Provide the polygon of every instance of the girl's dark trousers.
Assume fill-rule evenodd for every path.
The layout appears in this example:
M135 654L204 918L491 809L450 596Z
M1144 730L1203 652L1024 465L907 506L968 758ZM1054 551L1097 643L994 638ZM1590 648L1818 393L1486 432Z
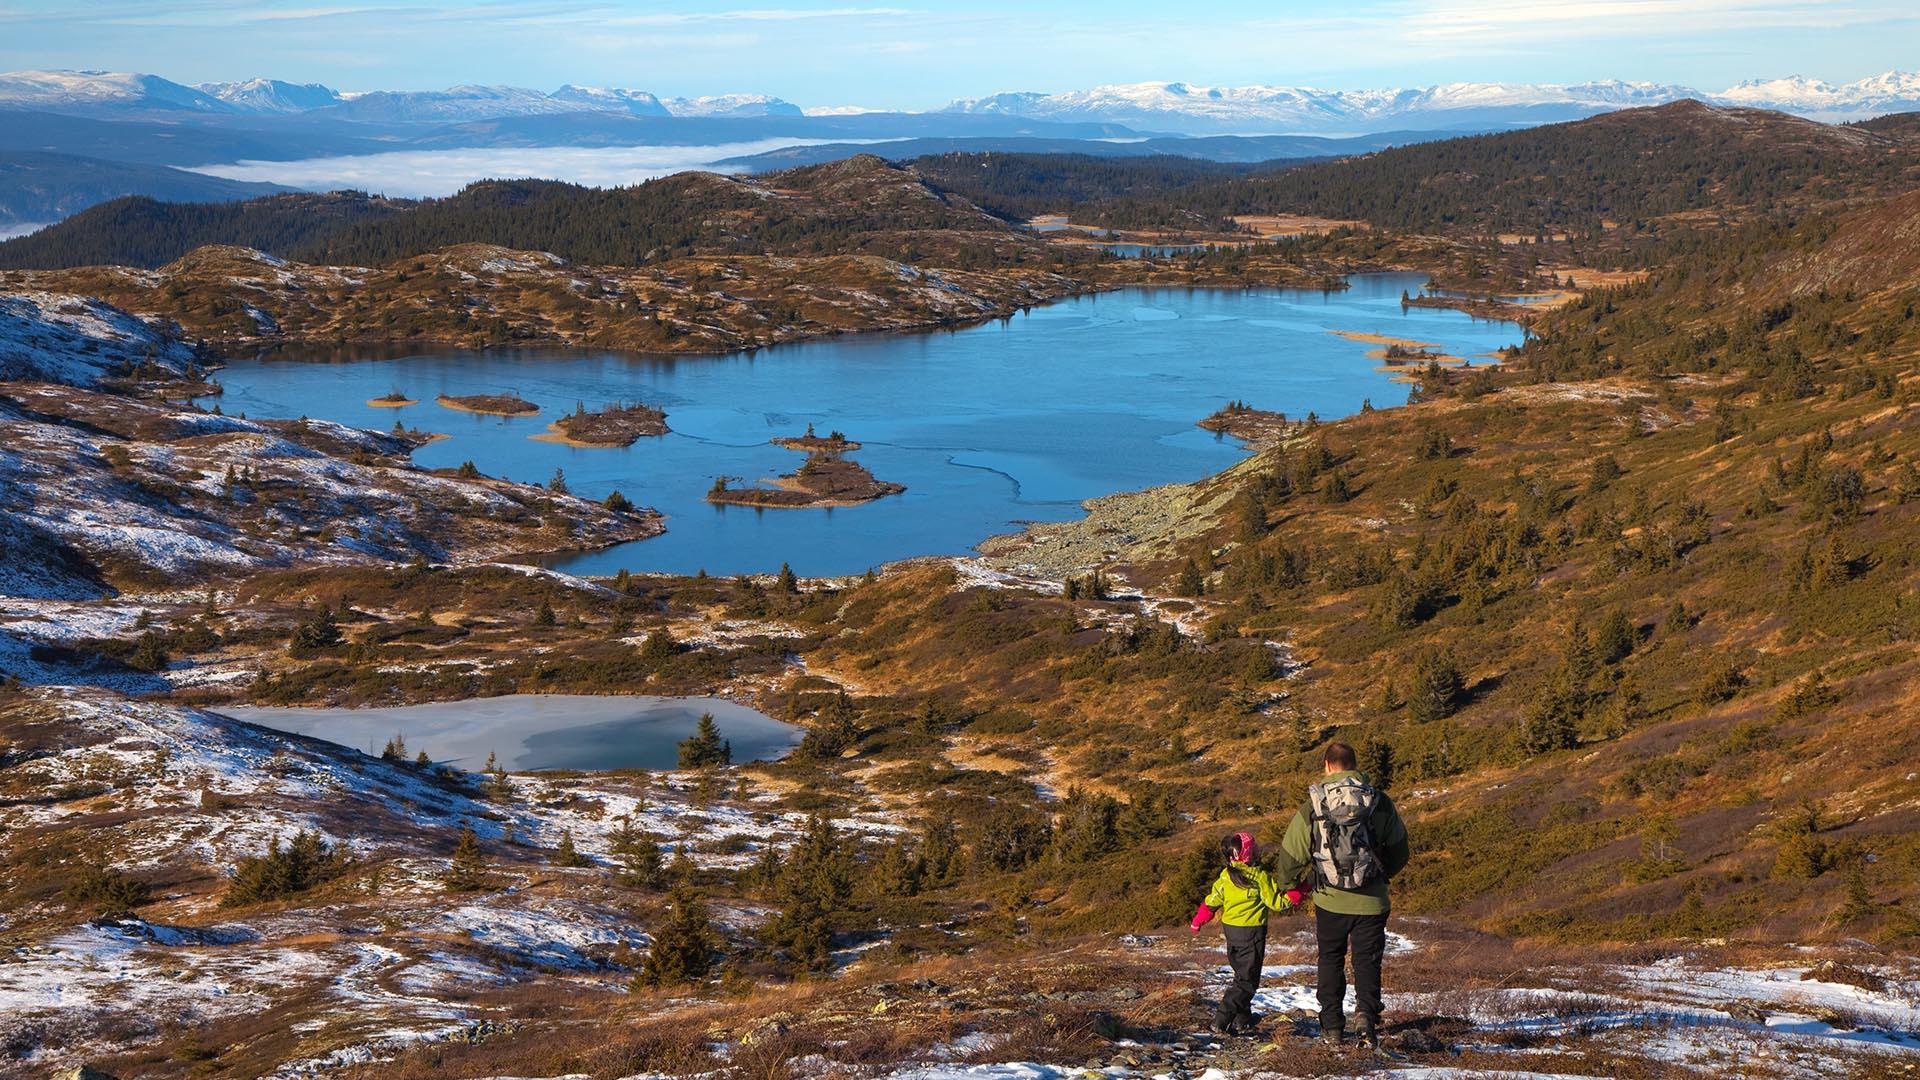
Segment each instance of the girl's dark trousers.
M1267 940L1267 925L1248 927L1224 926L1228 963L1233 975L1232 983L1223 995L1215 1015L1215 1025L1223 1026L1252 1024L1253 1018L1251 1004L1259 985Z

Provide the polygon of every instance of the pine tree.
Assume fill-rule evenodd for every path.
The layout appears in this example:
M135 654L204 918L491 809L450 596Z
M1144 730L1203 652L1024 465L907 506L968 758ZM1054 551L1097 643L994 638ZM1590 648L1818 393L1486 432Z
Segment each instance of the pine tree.
M1205 577L1200 567L1193 560L1189 560L1183 567L1174 585L1174 592L1176 596L1196 598L1205 594Z
M904 836L896 836L884 845L879 858L866 878L874 893L880 897L910 897L920 893L925 877L925 861Z
M1121 809L1118 800L1104 793L1086 791L1075 787L1070 789L1057 817L1054 832L1054 850L1056 859L1069 863L1090 861L1117 849L1120 843L1118 824Z
M964 872L964 853L960 845L956 823L950 814L942 812L924 820L920 829L919 852L924 870L923 876L926 887L940 887L958 882Z
M496 799L503 800L512 797L512 787L506 770L499 764L496 753L490 752L482 771L487 778L483 785L487 794Z
M796 594L799 590L798 580L789 563L783 562L777 578L777 586L780 591L789 594Z
M324 604L312 618L299 624L290 638L289 652L298 653L331 647L340 643L342 635L333 611Z
M635 980L638 986L651 988L675 986L703 980L711 969L718 943L710 928L708 915L699 895L692 889L684 886L675 889L671 896L666 920L655 930L652 946Z
M830 817L819 812L811 816L801 839L786 852L786 866L778 882L784 910L767 925L767 940L785 949L799 965L814 970L825 966L829 959L834 918L849 898L852 890L852 859Z
M236 906L280 900L308 890L343 873L349 863L344 853L326 844L317 834L302 829L286 844L276 839L264 856L245 860L236 869L229 887L222 901L223 906Z
M642 659L655 664L663 662L671 658L677 652L677 645L671 634L663 629L656 629L649 632L643 642L640 652Z
M1165 882L1155 899L1153 921L1157 926L1187 920L1206 896L1221 867L1218 841L1208 837L1188 848L1171 876Z
M563 830L560 840L553 853L552 860L554 865L564 867L584 867L592 864L589 858L577 851L570 830Z
M564 470L557 467L547 486L549 491L554 494L561 495L570 495L570 488L564 475Z
M1616 664L1630 656L1638 643L1638 632L1623 610L1616 607L1609 610L1599 627L1593 645L1594 653L1601 663L1608 665Z
M632 816L621 817L619 825L610 837L611 850L619 865L618 879L622 884L643 888L657 888L663 881L662 855L660 845L649 834L635 827Z
M1447 718L1456 712L1464 695L1464 678L1449 652L1428 647L1415 656L1406 703L1409 718L1418 723Z
M725 767L731 764L731 742L722 740L712 713L707 713L700 716L695 733L678 744L678 767L682 769L702 769L716 766Z
M1008 803L999 803L980 822L969 856L976 865L1002 872L1019 870L1040 859L1048 849L1052 840L1052 827L1047 817L1031 809Z
M1360 771L1365 773L1375 788L1384 791L1391 787L1397 762L1391 744L1386 740L1370 735L1361 744L1358 754Z
M63 897L70 902L90 906L102 918L117 918L130 916L135 908L148 902L152 892L148 885L114 869L94 866L86 868L78 878L70 882L63 891Z
M128 666L140 671L152 673L163 671L169 664L170 658L165 647L165 639L158 631L148 630L139 637L134 650L127 660Z
M557 616L550 602L543 600L533 619L533 625L537 627L551 627L556 625Z
M1580 705L1564 664L1547 685L1525 707L1519 738L1521 748L1530 755L1571 748L1577 745Z
M407 750L403 735L397 733L387 741L381 753L381 758L386 761L397 763L405 759Z
M930 735L938 735L945 731L952 721L944 705L936 695L930 694L923 699L922 707L910 724L910 729L919 734Z
M442 879L445 890L454 892L475 891L485 888L486 865L478 839L471 825L463 824L448 868Z

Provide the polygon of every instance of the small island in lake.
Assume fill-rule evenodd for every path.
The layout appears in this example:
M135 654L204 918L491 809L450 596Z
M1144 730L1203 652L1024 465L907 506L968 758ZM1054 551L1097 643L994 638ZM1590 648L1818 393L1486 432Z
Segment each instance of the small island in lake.
M1218 411L1197 422L1198 426L1206 430L1228 435L1256 444L1276 443L1290 434L1299 424L1289 420L1284 412L1257 409L1244 401L1234 400Z
M367 404L372 407L383 408L398 408L417 405L418 401L409 397L402 391L396 389L380 397L368 399Z
M525 416L537 414L540 410L536 404L511 394L485 394L457 396L442 394L435 399L441 406L458 411L491 415L510 416Z
M804 437L778 437L770 441L784 448L808 454L807 461L795 472L770 481L771 486L730 487L728 477L719 477L705 498L712 503L782 508L827 507L853 505L904 492L904 485L878 480L865 467L843 456L861 447L836 430L824 438L816 435L810 425Z
M664 411L642 403L630 404L615 403L598 412L587 412L581 402L575 412L553 422L546 433L534 435L533 439L583 447L615 448L629 446L642 437L663 436L669 432Z
M776 437L770 440L773 444L794 451L811 454L841 454L858 451L862 444L850 440L841 432L836 430L823 437L816 434L810 424L807 431L803 436L790 436Z

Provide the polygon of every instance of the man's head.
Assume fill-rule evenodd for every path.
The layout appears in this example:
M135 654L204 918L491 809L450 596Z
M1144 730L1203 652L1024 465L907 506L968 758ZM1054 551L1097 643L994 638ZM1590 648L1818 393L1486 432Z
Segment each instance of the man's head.
M1355 751L1351 746L1342 742L1335 741L1327 745L1324 754L1324 771L1329 774L1357 769L1357 759Z

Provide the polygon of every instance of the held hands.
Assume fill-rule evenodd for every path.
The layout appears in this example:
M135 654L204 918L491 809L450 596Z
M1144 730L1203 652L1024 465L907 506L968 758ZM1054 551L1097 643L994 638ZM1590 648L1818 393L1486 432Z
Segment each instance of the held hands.
M1203 926L1213 917L1214 913L1208 905L1201 904L1189 924L1191 933L1197 935Z

